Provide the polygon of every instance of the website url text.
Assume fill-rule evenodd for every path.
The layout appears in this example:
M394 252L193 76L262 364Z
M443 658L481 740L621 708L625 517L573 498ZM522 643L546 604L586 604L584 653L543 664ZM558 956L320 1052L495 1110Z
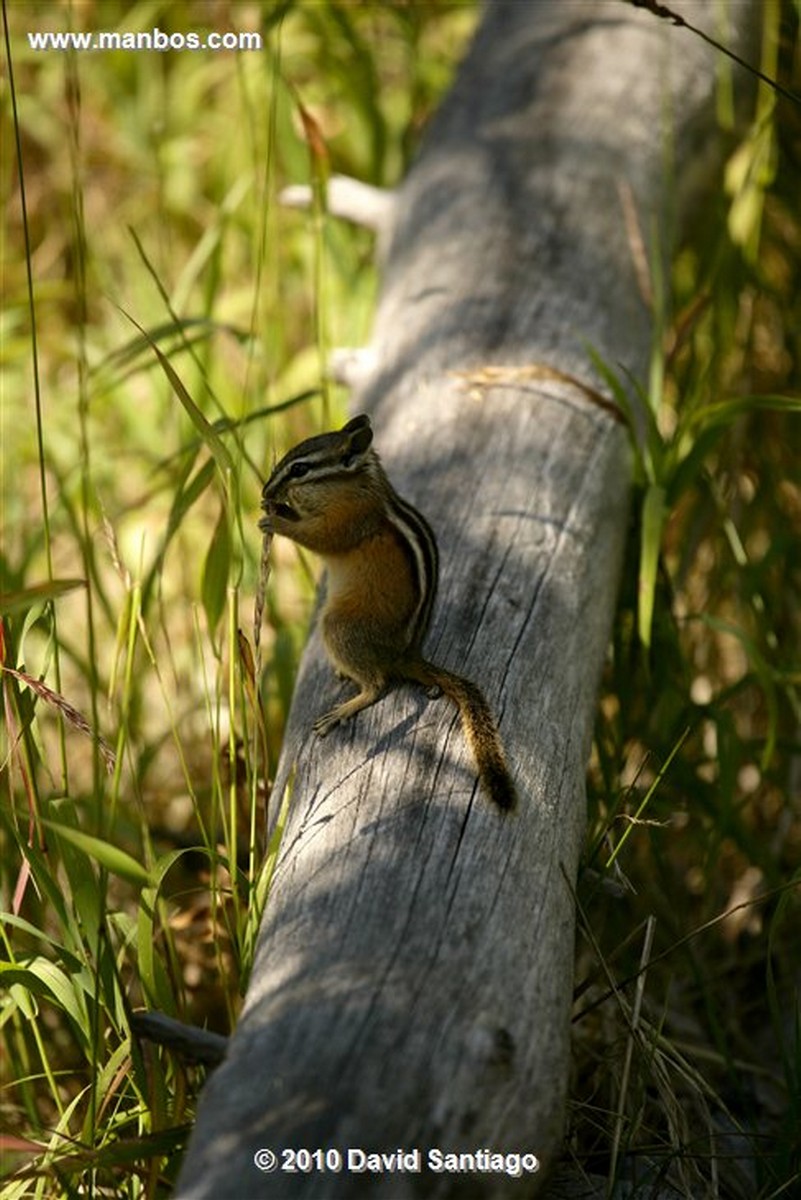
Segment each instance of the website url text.
M262 36L256 32L210 32L203 35L195 32L179 33L167 33L155 27L152 31L130 32L107 31L91 32L27 32L30 49L37 51L67 50L84 51L155 51L242 50L249 51L262 49Z

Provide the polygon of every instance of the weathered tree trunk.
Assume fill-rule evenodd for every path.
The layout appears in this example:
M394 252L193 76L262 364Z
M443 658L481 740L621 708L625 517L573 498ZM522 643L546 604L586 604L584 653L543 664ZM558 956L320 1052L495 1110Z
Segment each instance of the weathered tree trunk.
M244 1011L224 1062L208 1080L179 1188L180 1197L375 1197L532 1195L546 1175L436 1172L426 1166L427 1151L528 1153L550 1166L560 1149L568 1076L574 918L572 895L585 820L585 778L599 675L609 636L625 534L630 468L626 431L579 386L538 375L542 363L592 382L588 345L614 370L646 376L652 323L636 279L637 245L625 216L627 198L647 239L656 217L667 241L667 213L692 201L683 183L707 173L715 56L698 38L621 3L553 0L511 4L494 1L419 159L390 208L388 261L371 350L375 366L352 406L372 413L378 450L397 489L427 514L441 547L441 589L427 654L480 682L497 714L522 803L504 817L481 797L454 710L405 686L322 743L310 733L311 720L345 691L325 662L315 633L304 658L275 794L295 769L291 811ZM379 1174L347 1170L347 1149L421 1151L421 1170ZM344 1169L286 1173L283 1150L340 1150ZM666 113L672 113L678 169L665 175ZM277 1170L260 1172L253 1163L259 1147L277 1154ZM705 5L677 5L696 21L706 19ZM747 3L734 7L735 18L745 23Z

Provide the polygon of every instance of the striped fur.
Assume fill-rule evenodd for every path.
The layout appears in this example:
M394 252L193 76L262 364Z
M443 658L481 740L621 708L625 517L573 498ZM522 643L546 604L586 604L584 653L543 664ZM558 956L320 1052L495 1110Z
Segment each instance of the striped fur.
M418 602L413 616L410 622L409 639L411 645L420 649L429 627L437 592L439 559L436 541L430 526L420 513L397 494L387 481L388 502L386 512L387 519L399 533L412 563L417 583Z

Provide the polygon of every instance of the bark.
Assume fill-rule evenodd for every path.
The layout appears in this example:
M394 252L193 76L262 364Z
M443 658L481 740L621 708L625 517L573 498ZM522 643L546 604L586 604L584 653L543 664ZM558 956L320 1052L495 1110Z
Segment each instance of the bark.
M657 224L666 245L674 215L686 216L715 165L715 55L700 39L621 2L493 3L413 169L386 210L388 256L368 364L351 408L372 414L378 450L397 489L427 515L441 545L441 588L427 654L480 683L496 712L521 799L517 812L502 817L480 795L455 712L446 704L404 687L321 743L310 733L312 719L342 695L314 632L304 656L275 795L295 770L291 810L244 1010L226 1059L207 1082L178 1191L179 1197L497 1197L535 1194L560 1150L568 1082L575 883L585 821L585 781L599 677L609 638L627 525L630 458L626 431L579 386L539 375L543 363L595 385L586 349L591 345L613 369L646 378L652 322L641 292L632 209L646 238ZM420 1172L281 1171L283 1149L421 1150ZM426 1170L431 1147L448 1152L531 1152L543 1163L539 1175ZM252 1156L262 1146L276 1152L279 1170L257 1171ZM676 8L697 22L712 14L698 4ZM672 139L679 168L665 172L666 144ZM751 3L733 6L733 19L745 27Z

